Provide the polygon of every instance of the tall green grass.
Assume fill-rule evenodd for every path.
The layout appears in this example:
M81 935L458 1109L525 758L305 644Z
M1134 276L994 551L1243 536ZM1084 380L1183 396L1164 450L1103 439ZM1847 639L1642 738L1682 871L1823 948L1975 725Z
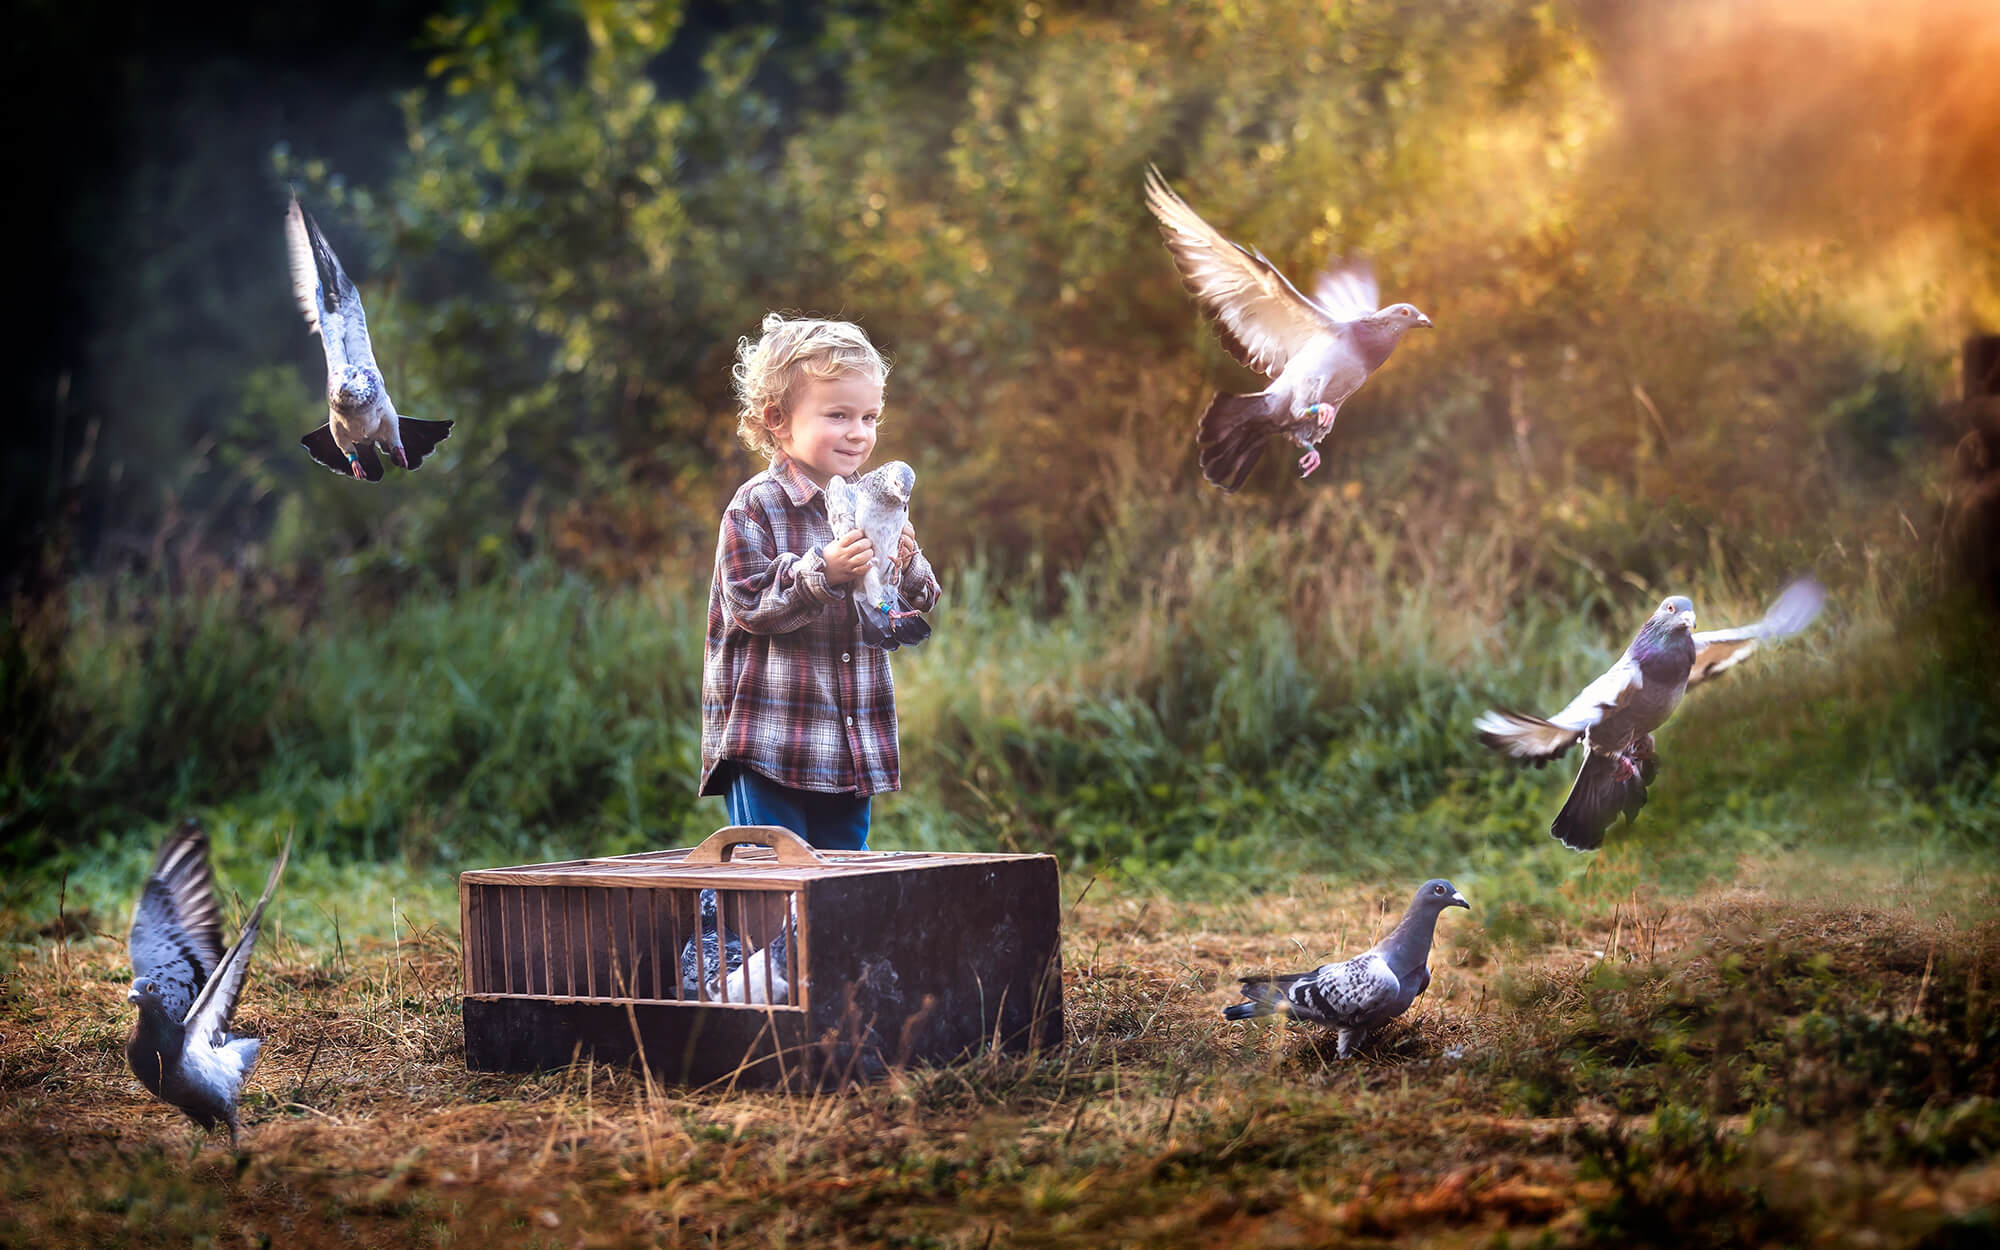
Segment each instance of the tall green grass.
M1780 854L1806 844L1934 863L1993 855L1999 836L2000 672L1980 617L1933 602L1922 578L1886 581L1870 553L1822 562L1834 602L1814 629L1692 696L1659 738L1665 771L1642 818L1595 858L1570 856L1545 835L1569 782L1569 767L1523 772L1483 752L1469 725L1492 702L1549 710L1612 662L1661 593L1692 593L1706 626L1755 619L1779 583L1691 556L1636 570L1565 555L1561 545L1410 520L1333 494L1283 528L1200 526L1160 544L1151 560L1111 552L1064 578L1053 603L1028 581L1003 586L978 562L949 575L933 640L896 658L906 792L877 804L875 845L1051 851L1076 870L1176 874L1188 888L1277 878L1303 867L1392 881L1438 874L1485 882L1488 898L1527 900L1586 871L1595 889L1700 882L1747 854ZM129 833L145 838L189 808L273 836L285 826L332 859L391 859L450 870L504 857L613 852L693 841L724 820L719 802L695 800L705 577L661 574L635 587L605 588L541 563L488 583L381 593L355 577L298 600L225 586L178 594L137 580L82 580L42 622L15 625L9 644L8 698L41 718L33 742L10 742L7 849L49 872Z

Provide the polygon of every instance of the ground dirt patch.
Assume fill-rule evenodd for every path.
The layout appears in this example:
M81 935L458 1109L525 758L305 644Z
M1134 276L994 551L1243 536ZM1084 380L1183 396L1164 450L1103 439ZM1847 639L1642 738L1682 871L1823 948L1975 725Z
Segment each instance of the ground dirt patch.
M1379 936L1401 903L1310 878L1284 893L1199 904L1097 887L1068 913L1064 942L1068 1041L1054 1054L984 1057L816 1097L659 1089L626 1070L587 1065L519 1079L463 1070L455 935L411 928L396 943L328 951L280 943L262 954L240 1023L269 1039L245 1105L245 1153L195 1139L179 1116L147 1098L123 1067L125 953L116 937L23 936L0 1003L0 1242L41 1246L260 1244L296 1246L911 1245L1713 1244L1942 1246L1984 1244L2000 1229L2000 1012L2000 921L1927 912L1918 900L1787 902L1741 886L1668 902L1634 897L1550 931L1499 942L1464 912L1444 918L1430 992L1360 1060L1333 1062L1330 1038L1308 1027L1230 1027L1218 1017L1238 973L1312 965Z

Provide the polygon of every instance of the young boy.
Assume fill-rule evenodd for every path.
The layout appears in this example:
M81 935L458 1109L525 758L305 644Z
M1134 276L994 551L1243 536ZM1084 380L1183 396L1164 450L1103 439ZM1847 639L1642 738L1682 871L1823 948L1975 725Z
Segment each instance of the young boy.
M900 787L897 723L888 653L861 647L850 592L873 557L873 547L859 529L835 536L828 521L824 489L831 477L858 475L874 449L888 365L858 326L840 321L794 318L767 314L759 340L741 339L733 374L739 405L738 434L747 445L769 457L770 467L740 486L722 519L709 607L703 682L702 795L725 794L731 824L784 826L820 849L866 849L870 795ZM940 596L935 576L906 527L889 577L909 607L928 612Z

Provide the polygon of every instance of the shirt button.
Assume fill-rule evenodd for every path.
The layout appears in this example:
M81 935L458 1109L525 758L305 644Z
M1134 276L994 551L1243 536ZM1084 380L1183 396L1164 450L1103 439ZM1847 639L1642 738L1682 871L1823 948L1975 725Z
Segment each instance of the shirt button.
M845 724L850 727L854 724L853 717L850 715L845 718Z
M850 653L842 653L841 660L844 664L850 662L851 658Z

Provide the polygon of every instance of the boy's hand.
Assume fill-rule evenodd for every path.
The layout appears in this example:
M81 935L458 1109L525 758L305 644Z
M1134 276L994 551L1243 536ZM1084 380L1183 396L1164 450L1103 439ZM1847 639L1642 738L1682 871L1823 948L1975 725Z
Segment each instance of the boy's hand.
M827 544L822 550L825 567L825 580L829 586L847 585L861 578L874 556L872 545L861 530L855 529Z

